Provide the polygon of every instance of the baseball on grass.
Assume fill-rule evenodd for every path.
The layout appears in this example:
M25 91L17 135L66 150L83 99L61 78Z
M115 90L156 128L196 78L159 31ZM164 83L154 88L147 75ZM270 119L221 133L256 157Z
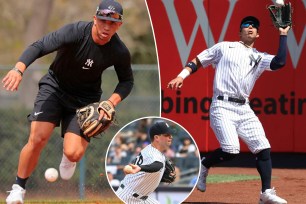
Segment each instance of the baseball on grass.
M126 174L130 174L132 171L132 167L130 165L126 165L123 170Z
M57 180L58 176L58 171L54 168L48 168L45 172L45 179L50 182L55 182Z

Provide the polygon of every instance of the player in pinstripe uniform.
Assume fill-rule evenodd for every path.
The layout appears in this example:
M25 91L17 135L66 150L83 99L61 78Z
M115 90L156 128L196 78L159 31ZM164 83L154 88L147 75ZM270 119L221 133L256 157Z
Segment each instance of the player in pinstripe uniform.
M160 203L150 195L158 186L160 184L163 174L165 170L165 162L166 158L163 153L169 148L172 142L172 130L169 125L165 122L157 122L151 126L149 132L151 143L143 149L131 165L133 169L131 173L127 174L121 182L119 187L116 193L125 203L132 204L144 203L149 204L155 204Z
M210 109L210 124L220 144L221 148L217 149L208 156L202 159L201 171L197 186L199 190L204 192L206 189L206 178L210 167L221 162L233 159L240 151L239 137L245 142L250 150L256 157L256 166L261 178L262 184L262 188L260 194L260 203L287 203L285 200L276 195L274 188L271 188L271 177L272 167L270 153L270 145L261 123L250 107L248 98L258 77L266 70L272 71L280 69L285 65L286 59L286 52L287 34L290 27L279 29L280 36L279 45L277 56L257 51L253 46L255 41L259 36L258 32L260 23L258 19L252 16L243 18L240 24L240 41L236 42L221 42L202 52L194 59L186 65L182 72L174 79L168 83L168 88L175 89L181 88L186 77L201 67L206 67L211 64L215 66L215 72L212 103Z

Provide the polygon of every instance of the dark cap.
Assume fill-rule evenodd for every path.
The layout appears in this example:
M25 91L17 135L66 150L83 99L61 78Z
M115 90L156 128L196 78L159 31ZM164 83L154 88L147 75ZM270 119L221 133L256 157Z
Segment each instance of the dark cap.
M114 0L102 0L98 7L97 6L96 17L103 20L106 20L118 22L122 22L123 14L123 10L121 4Z
M153 140L153 139L155 135L166 134L173 134L173 130L170 128L169 124L168 124L165 122L156 122L155 124L151 126L149 132L151 140Z
M259 20L255 17L253 16L248 16L244 18L243 18L240 24L240 29L242 25L242 24L249 23L253 23L257 29L259 28L260 24Z

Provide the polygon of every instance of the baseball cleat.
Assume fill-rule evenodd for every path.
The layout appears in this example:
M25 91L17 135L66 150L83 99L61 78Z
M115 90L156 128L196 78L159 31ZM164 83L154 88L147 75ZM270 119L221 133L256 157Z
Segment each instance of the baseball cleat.
M63 152L63 156L61 162L59 166L60 175L63 180L69 180L73 175L75 171L76 167L76 162L72 162L68 159L64 153Z
M20 186L18 184L14 184L11 191L7 191L10 193L6 199L6 203L9 204L22 204L24 203L23 199L24 201L24 195L25 197L26 190L25 190Z
M205 192L206 190L206 179L208 175L208 168L207 168L203 165L201 163L201 169L199 177L197 184L197 189L201 191L201 192ZM202 161L206 158L204 157L203 156Z
M283 199L276 195L276 192L274 188L270 189L267 189L263 194L261 191L260 196L259 204L287 204L287 201Z

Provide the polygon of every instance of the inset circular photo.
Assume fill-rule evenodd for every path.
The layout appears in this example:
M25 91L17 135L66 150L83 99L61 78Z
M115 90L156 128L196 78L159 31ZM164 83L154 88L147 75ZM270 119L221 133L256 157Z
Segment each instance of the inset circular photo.
M144 117L131 122L118 131L111 142L108 148L105 166L109 183L116 194L124 203L164 203L175 204L182 203L194 189L198 178L200 166L200 158L198 148L192 137L185 128L174 121L160 117Z

